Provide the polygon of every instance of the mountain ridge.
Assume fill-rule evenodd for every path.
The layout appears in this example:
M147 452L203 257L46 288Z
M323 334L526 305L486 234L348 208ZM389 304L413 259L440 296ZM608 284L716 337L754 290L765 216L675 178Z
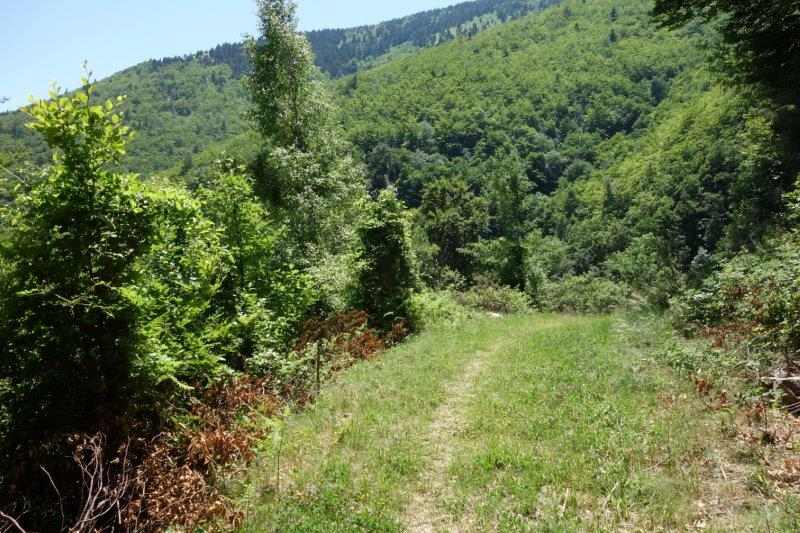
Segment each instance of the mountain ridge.
M178 165L187 172L191 169L193 157L209 146L244 133L246 129L245 115L249 101L241 80L250 67L242 43L223 43L211 49L190 54L149 60L126 68L97 83L97 98L127 95L129 100L124 109L129 125L139 132L131 146L126 169L144 174L163 172ZM340 75L369 67L372 63L388 62L395 54L412 52L426 46L434 46L461 36L470 37L502 20L509 20L549 6L562 0L474 0L439 9L425 11L378 24L338 30L318 30L307 34L323 71ZM15 158L41 164L46 164L50 156L43 142L25 128L27 117L19 111L0 113L0 153L13 154ZM418 29L411 33L404 27L412 25ZM409 41L410 34L414 43L403 48ZM445 31L450 37L441 39ZM469 28L459 29L468 22ZM481 21L475 17L489 17Z

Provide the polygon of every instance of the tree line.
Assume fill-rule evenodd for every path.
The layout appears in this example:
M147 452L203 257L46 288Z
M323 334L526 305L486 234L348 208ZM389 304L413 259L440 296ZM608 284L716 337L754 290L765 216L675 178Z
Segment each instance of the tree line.
M247 82L252 101L251 123L262 139L256 161L218 160L214 174L191 191L177 184L148 180L118 170L134 133L117 110L125 98L99 101L89 75L80 90L67 95L56 93L26 109L31 127L54 153L50 165L16 189L14 200L2 213L4 229L0 243L0 444L0 507L23 516L27 527L51 531L60 521L65 528L79 516L83 502L82 475L75 435L98 435L108 458L133 437L148 439L176 423L205 392L238 376L288 376L292 362L288 356L306 320L356 307L370 313L372 325L383 332L408 319L407 299L417 280L407 241L407 212L389 189L374 197L368 196L362 167L352 159L332 117L332 107L323 86L316 80L308 41L297 33L293 2L286 0L259 0L260 36L246 42L253 71ZM117 516L107 510L75 528L81 531L112 527Z

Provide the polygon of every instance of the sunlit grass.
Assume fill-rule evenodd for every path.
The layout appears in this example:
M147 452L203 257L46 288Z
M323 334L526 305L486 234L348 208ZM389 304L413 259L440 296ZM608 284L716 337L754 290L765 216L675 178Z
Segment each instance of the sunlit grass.
M725 445L718 414L705 411L688 384L647 357L647 352L618 330L624 322L616 318L531 315L470 320L458 327L432 329L373 362L360 364L326 386L316 405L289 418L265 444L241 498L249 514L244 531L406 531L420 494L435 493L428 503L438 514L436 527L443 531L684 531L702 523L699 506L711 457ZM765 514L748 509L733 512L719 523L761 532ZM437 416L452 406L451 416L461 419L455 436L430 435ZM481 367L458 404L452 401L452 387L480 357ZM430 491L430 479L443 452L430 441L448 438L441 492ZM647 344L658 344L658 330L645 331Z

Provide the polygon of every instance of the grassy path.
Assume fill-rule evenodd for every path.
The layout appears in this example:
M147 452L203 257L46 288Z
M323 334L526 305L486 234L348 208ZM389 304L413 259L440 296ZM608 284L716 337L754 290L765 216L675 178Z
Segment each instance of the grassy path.
M465 426L464 405L475 386L475 382L483 370L488 353L479 352L460 376L446 387L446 401L438 407L433 417L433 421L423 441L423 448L432 452L428 467L421 477L418 490L414 493L407 507L403 522L408 530L413 533L426 533L441 529L453 530L454 525L447 514L437 507L436 502L448 497L451 481L448 472L455 450L455 439Z
M761 530L762 516L745 505L709 519L701 504L711 478L715 494L736 494L735 480L715 479L713 460L723 445L716 417L702 409L686 385L633 349L614 319L536 315L470 321L457 327L430 330L373 362L359 365L328 384L318 402L309 410L290 417L275 439L265 442L242 497L249 514L244 531L350 532L527 531L614 531Z

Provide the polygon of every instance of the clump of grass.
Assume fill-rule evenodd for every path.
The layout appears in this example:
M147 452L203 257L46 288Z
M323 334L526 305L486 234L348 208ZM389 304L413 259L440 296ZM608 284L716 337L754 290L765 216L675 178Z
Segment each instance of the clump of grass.
M246 491L240 496L250 510L245 531L403 531L410 527L420 495L426 496L427 513L441 530L486 531L544 531L685 530L706 522L711 530L758 530L764 523L793 523L787 498L769 500L746 487L761 463L742 464L727 455L731 436L719 430L730 418L725 411L712 410L694 393L692 381L656 362L657 352L671 336L660 320L632 322L623 330L616 318L524 314L498 319L479 316L461 323L457 336L451 328L431 328L372 362L361 362L324 389L315 406L287 420L280 451L267 441ZM273 480L278 455L282 481L279 489ZM432 475L442 476L434 486L447 489L429 493ZM437 436L435 428L452 427L454 431ZM453 390L459 390L459 402L453 402ZM454 420L440 421L444 413ZM480 372L472 372L479 360Z

